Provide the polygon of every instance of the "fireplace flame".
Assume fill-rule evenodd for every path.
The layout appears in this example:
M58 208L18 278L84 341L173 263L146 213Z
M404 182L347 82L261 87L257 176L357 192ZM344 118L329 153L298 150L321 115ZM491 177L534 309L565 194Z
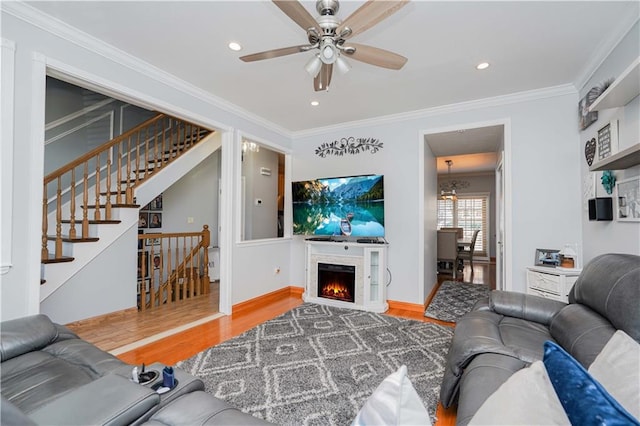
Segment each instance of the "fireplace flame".
M348 289L344 284L337 282L332 282L324 285L321 290L321 295L325 297L342 300L348 301L352 301L353 298Z

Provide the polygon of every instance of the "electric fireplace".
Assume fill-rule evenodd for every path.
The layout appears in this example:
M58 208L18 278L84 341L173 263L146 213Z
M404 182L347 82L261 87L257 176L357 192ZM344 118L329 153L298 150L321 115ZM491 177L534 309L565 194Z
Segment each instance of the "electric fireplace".
M355 280L356 270L355 266L338 264L318 263L318 284L317 293L318 297L343 301L353 303L355 292Z

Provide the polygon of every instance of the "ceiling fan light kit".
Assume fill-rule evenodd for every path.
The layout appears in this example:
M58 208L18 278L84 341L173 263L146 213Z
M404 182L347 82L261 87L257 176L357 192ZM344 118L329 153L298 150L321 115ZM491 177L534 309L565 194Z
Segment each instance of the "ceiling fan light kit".
M369 29L404 6L409 0L399 0L381 1L369 0L343 21L339 20L336 15L339 9L339 0L317 0L316 9L320 16L315 20L299 1L273 0L273 3L302 28L306 31L309 44L277 49L239 57L245 62L268 59L313 50L319 50L306 64L305 69L314 79L314 89L317 91L329 89L334 63L340 73L344 74L350 70L352 66L341 56L346 55L356 60L376 66L398 70L407 62L407 58L392 52L366 45L354 44L345 45L346 40Z

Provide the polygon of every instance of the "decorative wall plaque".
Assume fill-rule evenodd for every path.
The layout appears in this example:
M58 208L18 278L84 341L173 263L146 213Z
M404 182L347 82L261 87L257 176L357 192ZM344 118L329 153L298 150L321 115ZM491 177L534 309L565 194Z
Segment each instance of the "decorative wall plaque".
M383 144L379 139L373 138L362 138L349 137L322 144L315 149L315 154L323 158L330 155L342 156L346 154L350 154L354 155L368 151L372 154L374 154L383 148Z

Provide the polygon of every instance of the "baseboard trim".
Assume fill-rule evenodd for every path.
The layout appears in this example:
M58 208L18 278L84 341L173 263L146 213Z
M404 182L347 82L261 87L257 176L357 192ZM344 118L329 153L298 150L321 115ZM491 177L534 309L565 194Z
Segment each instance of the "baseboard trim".
M258 297L241 302L232 306L232 315L239 314L248 310L260 309L263 305L275 302L285 297L296 297L302 299L302 294L305 288L293 286L289 286L278 290L258 296Z
M423 313L425 309L424 305L418 304L399 301L388 300L389 309L395 309L408 311L413 312L418 312Z

